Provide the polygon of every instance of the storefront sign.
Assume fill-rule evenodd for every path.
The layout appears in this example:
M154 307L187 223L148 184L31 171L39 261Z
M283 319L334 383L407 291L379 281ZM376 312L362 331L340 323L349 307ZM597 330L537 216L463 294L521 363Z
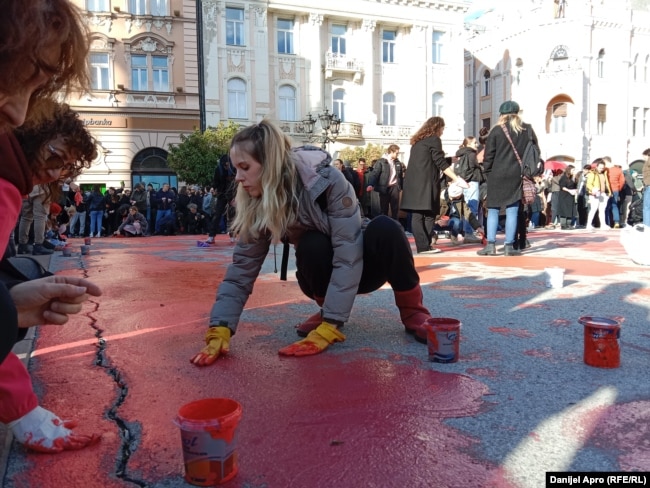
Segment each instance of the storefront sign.
M101 116L87 116L81 118L85 126L91 128L127 128L127 119L123 117Z

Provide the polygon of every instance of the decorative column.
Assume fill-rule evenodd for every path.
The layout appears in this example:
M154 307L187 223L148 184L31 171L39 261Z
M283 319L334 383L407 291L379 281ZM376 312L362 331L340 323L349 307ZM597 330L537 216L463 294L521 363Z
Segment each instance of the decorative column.
M377 61L373 55L374 49L374 34L376 27L376 20L364 19L361 26L359 48L356 52L363 65L363 74L359 81L360 85L356 90L361 92L355 103L355 107L350 113L362 118L359 120L351 120L354 122L358 122L372 126L376 125L377 121L377 113L375 109L381 110L381 105L378 99L375 90L377 73L376 75ZM381 56L381 50L379 52Z
M220 92L219 40L218 33L218 23L220 7L218 2L214 0L203 0L201 6L203 10L203 29L201 42L203 42L203 60L199 60L199 69L203 69L203 73L205 96L205 115L207 127L218 125L221 119Z
M431 31L423 24L414 24L411 28L408 42L407 47L402 53L406 59L400 65L416 67L412 77L409 91L402 94L407 97L406 106L411 107L410 116L417 128L427 119L432 107L432 94L437 91L446 92L445 80L436 80L433 75L431 59Z
M306 106L302 108L304 113L300 116L304 116L307 112L322 111L324 102L323 87L323 74L321 68L325 61L323 58L323 49L321 45L321 27L323 23L323 14L310 13L307 24L304 27L304 35L301 40L301 53L308 61L309 65L306 95Z
M271 109L271 78L269 70L269 55L267 17L267 9L260 6L251 7L251 14L254 15L254 43L252 56L254 65L253 69L254 77L251 77L253 86L250 86L251 92L255 93L253 109L257 122L269 114Z

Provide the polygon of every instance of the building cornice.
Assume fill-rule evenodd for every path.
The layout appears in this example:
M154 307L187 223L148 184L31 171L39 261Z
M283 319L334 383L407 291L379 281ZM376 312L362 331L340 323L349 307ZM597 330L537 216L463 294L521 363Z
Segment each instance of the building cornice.
M82 106L71 107L83 117L93 116L104 117L109 116L114 117L137 118L160 119L175 119L194 120L199 117L199 110L177 109L164 112L158 109L157 113L153 113L144 108L140 110L136 109L126 111L107 108L105 111L96 109L91 110L87 110Z

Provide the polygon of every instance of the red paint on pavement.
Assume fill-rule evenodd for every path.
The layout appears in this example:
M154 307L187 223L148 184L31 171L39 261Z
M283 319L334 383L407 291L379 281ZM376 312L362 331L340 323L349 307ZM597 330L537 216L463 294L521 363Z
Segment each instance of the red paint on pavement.
M65 273L84 275L102 285L104 294L65 327L41 327L32 372L37 380L42 405L67 418L78 419L81 433L102 432L102 442L81 451L49 457L27 454L27 464L39 469L26 469L12 477L16 486L57 486L118 487L128 482L116 478L115 467L123 449L118 426L106 416L113 409L129 430L132 454L126 467L126 477L152 485L183 486L182 446L178 429L172 422L180 407L190 401L214 397L231 398L242 404L243 414L238 429L239 475L227 486L386 486L386 479L396 486L484 486L494 466L474 454L479 440L446 424L445 419L476 415L483 407L487 386L467 376L436 371L426 359L426 346L421 349L422 360L367 348L343 350L338 344L324 354L304 358L282 358L276 351L296 339L292 324L303 316L290 308L297 304L310 308L296 283L260 278L247 305L247 313L231 343L231 353L210 367L198 368L188 360L200 350L217 285L230 258L230 249L195 248L195 239L158 237L143 239L94 240L91 256L66 262ZM106 365L100 368L93 360L97 347L96 333L104 340ZM107 370L112 369L127 388L122 405L115 407L120 390Z
M506 336L511 336L521 338L530 338L535 335L526 330L511 329L506 327L489 327L488 329L493 332Z

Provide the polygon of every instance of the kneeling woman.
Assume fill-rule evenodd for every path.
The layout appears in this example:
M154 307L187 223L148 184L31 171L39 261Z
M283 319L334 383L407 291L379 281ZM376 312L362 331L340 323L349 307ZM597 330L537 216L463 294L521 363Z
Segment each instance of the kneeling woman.
M146 235L148 224L146 217L142 214L138 212L137 206L130 206L127 214L118 228L114 233L114 235L123 235L129 237Z
M300 356L318 354L333 343L346 340L340 329L349 317L356 294L375 291L388 281L392 286L402 322L409 333L414 333L420 341L425 341L424 325L430 314L422 304L422 294L409 243L399 223L385 216L374 218L363 231L360 211L353 188L342 173L330 165L331 157L326 152L314 147L291 148L291 141L278 127L264 120L234 135L229 155L237 173L236 216L232 226L238 237L233 259L220 286L211 312L205 347L190 360L199 367L211 364L221 355L228 352L230 338L234 334L245 304L271 245L280 242L291 242L296 250L296 276L301 290L321 306L322 310L299 326L298 333L307 337L280 350L281 355Z

